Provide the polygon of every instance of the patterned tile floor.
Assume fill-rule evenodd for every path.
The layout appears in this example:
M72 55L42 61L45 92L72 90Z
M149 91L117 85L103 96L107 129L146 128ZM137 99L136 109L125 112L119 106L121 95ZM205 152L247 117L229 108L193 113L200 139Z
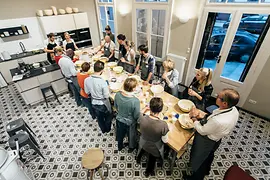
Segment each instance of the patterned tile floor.
M144 157L141 165L135 164L135 151L131 154L125 149L120 152L117 151L117 145L115 141L115 135L113 131L105 136L101 134L96 122L91 120L86 108L77 108L73 99L69 98L68 93L59 97L62 104L60 105L55 101L51 101L48 109L44 103L30 107L26 105L13 84L8 87L0 89L0 99L1 103L0 110L1 125L0 136L2 140L7 141L8 137L5 131L4 125L10 121L22 117L32 128L36 132L39 143L41 147L41 151L46 158L43 159L29 151L25 152L28 158L26 164L33 174L35 179L48 180L73 180L86 179L86 170L82 169L81 164L81 158L84 152L90 147L99 147L103 149L105 153L105 162L110 167L108 179L132 179L136 180L147 179L164 179L168 180L177 179L182 179L182 172L186 170L189 157L189 151L182 156L177 162L172 174L168 170L168 163L166 160L163 167L156 167L156 177L145 178L144 173L146 164ZM216 154L210 175L205 179L222 180L225 172L231 165L236 164L247 171L254 177L259 180L270 180L270 123L264 120L241 111L239 120L233 132L228 136L224 138L221 145ZM3 147L8 148L6 143ZM95 178L99 179L98 173Z

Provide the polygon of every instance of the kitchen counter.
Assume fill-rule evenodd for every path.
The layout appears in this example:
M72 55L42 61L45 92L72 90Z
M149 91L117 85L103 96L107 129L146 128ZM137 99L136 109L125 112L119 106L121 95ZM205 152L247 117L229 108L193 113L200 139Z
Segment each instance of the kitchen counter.
M1 63L14 60L21 59L28 57L34 56L36 55L43 54L46 52L42 49L40 49L36 51L28 51L23 53L15 54L11 55L11 59L7 60L4 60L0 61L0 63Z
M44 101L44 98L41 91L40 87L42 84L49 83L51 84L56 94L61 94L68 91L67 84L64 78L58 65L54 64L44 65L43 61L42 60L43 66L44 67L30 69L30 73L28 75L24 75L22 79L15 82L15 85L17 89L20 93L26 104L31 105ZM11 76L22 74L18 68L12 68L14 69L10 69L10 72ZM52 95L52 93L47 91L46 96L48 97ZM42 69L43 68L47 68L46 69L45 73Z
M46 61L43 61L43 62L40 63L45 64L40 66L42 67L38 68L34 68L30 70L30 74L28 75L24 75L22 79L21 80L17 80L19 81L23 80L37 76L44 74L49 73L56 70L58 70L61 68L56 64L50 64ZM14 75L18 75L22 74L18 68L13 68L15 69L10 69L11 76L13 77ZM43 68L47 69L46 70L44 73ZM46 63L46 62L49 64L47 66Z
M0 71L2 74L7 83L12 83L12 77L10 71L10 69L14 69L18 67L18 63L17 59L19 58L14 58L14 59L2 61L0 61ZM38 62L44 61L47 60L47 53L41 53L40 54L36 54L24 56L18 59L22 59L24 63L28 64L32 64ZM79 49L84 51L86 50L89 50L91 47L92 46L81 48ZM41 51L43 52L43 50L40 50L40 53Z

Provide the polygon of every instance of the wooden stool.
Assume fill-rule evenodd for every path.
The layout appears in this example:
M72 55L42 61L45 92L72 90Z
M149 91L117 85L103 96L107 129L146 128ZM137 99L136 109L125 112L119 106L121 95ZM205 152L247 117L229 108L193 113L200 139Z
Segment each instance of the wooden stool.
M107 165L103 163L104 159L104 155L103 151L99 148L90 148L83 154L82 159L82 167L87 169L87 179L89 179L89 174L90 176L90 180L92 180L94 175L95 171L98 171L101 178L102 179L104 179L102 172L100 168L102 167L106 167L107 169L107 177L108 175L108 167Z

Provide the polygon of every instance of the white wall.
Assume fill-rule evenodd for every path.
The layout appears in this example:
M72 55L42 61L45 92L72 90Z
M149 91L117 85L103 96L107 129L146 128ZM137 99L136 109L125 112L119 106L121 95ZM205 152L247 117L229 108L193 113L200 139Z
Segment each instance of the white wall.
M8 24L11 19L13 21L9 23L15 23L17 27L17 25L25 24L28 26L26 23L35 24L34 21L29 21L26 19L36 18L36 10L40 10L49 9L53 6L56 6L57 9L61 8L65 9L67 7L75 7L79 8L79 11L83 12L87 12L89 23L91 34L93 45L99 45L100 40L97 21L95 4L95 0L57 0L59 1L51 0L47 0L43 1L39 0L13 0L9 1L1 2L0 9L0 20L7 20ZM24 39L23 42L26 42L25 45L27 49L31 48L40 41L36 37L36 28L33 24L33 29L28 27L28 29L30 32L30 39ZM3 50L3 46L10 51L17 51L13 49L20 48L16 39L17 42L12 42L11 48L9 42L7 47L1 43L0 48L0 52L4 51ZM20 21L16 22L12 19L18 19L20 17L23 22ZM2 27L2 23L0 23L0 27ZM25 19L28 22L24 22ZM34 42L27 42L32 41Z
M43 46L42 33L36 17L31 17L27 18L12 19L4 20L0 20L0 28L4 28L13 27L24 25L28 27L29 33L30 34L13 37L4 38L0 38L0 52L4 51L8 51L10 54L14 54L20 52L22 52L20 46L19 47L19 42L23 42L25 46L26 50L31 50L36 49L43 48Z

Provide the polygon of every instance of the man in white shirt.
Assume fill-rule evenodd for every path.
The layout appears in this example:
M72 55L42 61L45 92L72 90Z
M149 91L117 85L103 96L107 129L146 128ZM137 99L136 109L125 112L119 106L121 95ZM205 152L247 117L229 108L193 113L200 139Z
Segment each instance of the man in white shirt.
M105 41L101 46L99 52L103 47L103 52L105 57L109 58L109 59L110 62L114 61L114 54L115 48L115 44L110 38L110 36L106 35L104 39Z
M67 80L68 84L73 92L74 96L75 96L75 100L78 106L81 106L82 104L81 97L79 91L80 93L80 88L78 84L77 77L77 72L75 66L70 57L67 56L63 54L63 50L61 47L57 47L56 50L57 55L61 57L58 63L58 64L60 67L63 74Z
M240 96L238 92L232 89L224 89L217 95L216 103L219 107L218 109L214 110L212 114L210 115L202 111L195 108L190 111L190 117L193 119L196 131L195 136L191 150L190 158L190 162L192 170L192 175L190 176L184 177L184 179L193 180L203 180L205 175L209 175L209 174L214 157L214 153L219 146L223 137L227 135L232 131L236 124L239 117L239 113L235 106L239 103Z

